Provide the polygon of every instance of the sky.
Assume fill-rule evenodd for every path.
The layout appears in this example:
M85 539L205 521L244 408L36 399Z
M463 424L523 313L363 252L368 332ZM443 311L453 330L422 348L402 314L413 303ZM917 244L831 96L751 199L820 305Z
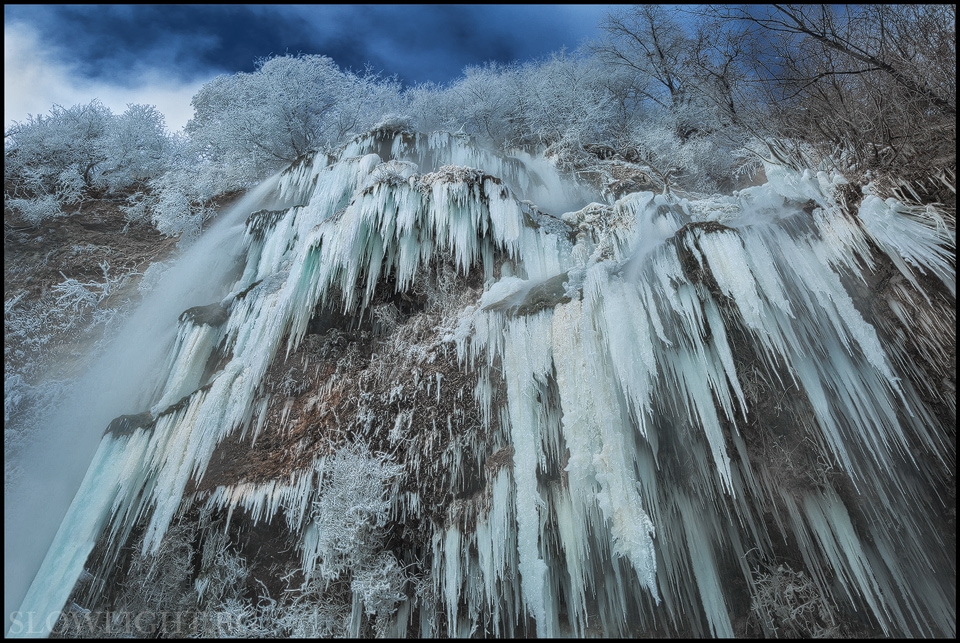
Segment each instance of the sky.
M218 75L254 71L256 59L283 54L322 54L331 57L341 68L361 71L367 64L388 76L396 74L406 85L428 82L447 84L460 76L464 67L494 61L505 63L543 58L564 47L569 53L588 40L600 38L599 22L614 7L606 5L4 5L4 128L31 115L46 114L55 103L67 107L99 99L115 113L122 113L130 103L155 105L165 115L168 130L180 130L192 115L190 99L203 84Z

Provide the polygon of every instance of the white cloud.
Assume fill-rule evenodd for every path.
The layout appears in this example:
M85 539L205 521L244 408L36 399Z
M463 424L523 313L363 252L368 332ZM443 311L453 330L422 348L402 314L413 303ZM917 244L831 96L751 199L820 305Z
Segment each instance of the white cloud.
M72 72L69 64L55 60L45 53L45 48L36 33L25 24L4 24L4 129L8 128L14 121L24 121L31 115L46 114L55 103L67 107L77 104L87 104L96 97L115 113L122 113L130 103L155 105L164 115L168 129L174 131L181 129L194 114L189 100L199 89L203 81L186 84L173 82L158 71L146 73L137 87L126 87L82 78Z

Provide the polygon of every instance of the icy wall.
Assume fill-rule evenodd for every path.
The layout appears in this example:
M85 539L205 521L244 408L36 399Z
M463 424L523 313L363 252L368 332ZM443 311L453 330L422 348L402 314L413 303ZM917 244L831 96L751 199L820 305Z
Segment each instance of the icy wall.
M230 634L435 636L734 635L747 633L851 634L839 620L857 612L865 631L894 635L955 635L954 543L938 523L950 501L935 494L951 481L955 445L946 432L956 407L934 409L938 385L923 387L932 369L946 368L955 326L954 232L937 211L862 194L851 204L841 176L770 165L767 183L730 196L695 199L640 191L609 204L529 155L499 156L454 135L379 131L356 139L335 156L302 158L269 186L284 207L252 211L246 221L243 271L220 302L186 311L148 410L113 422L30 590L22 614L115 608L123 598L109 585L128 572L119 549L134 542L145 557L161 555L174 527L192 513L226 515L221 527L289 539L291 554L271 572L248 559L252 590L228 603L211 598L210 573L225 562L197 551L196 601L229 616ZM875 319L865 293L881 292L894 321ZM881 263L900 290L873 287ZM801 597L782 614L778 602L791 591ZM94 579L69 594L86 569Z

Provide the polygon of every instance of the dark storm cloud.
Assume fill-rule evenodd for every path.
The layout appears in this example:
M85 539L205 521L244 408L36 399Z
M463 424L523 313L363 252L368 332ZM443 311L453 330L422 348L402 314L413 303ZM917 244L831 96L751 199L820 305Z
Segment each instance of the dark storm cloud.
M331 46L331 56L342 65L357 67L366 62L389 73L397 73L408 83L429 81L444 82L457 78L465 66L482 64L488 61L506 63L542 57L565 46L571 50L594 29L602 14L602 10L587 7L519 5L431 5L411 6L377 5L362 8L352 7L338 16L337 29L325 33L326 44Z
M542 57L565 46L570 50L593 31L603 13L602 9L572 5L543 6L521 5L17 5L5 5L5 22L25 22L38 32L46 47L80 74L93 79L107 78L116 83L134 83L143 71L161 69L183 81L240 71L253 71L257 58L288 53L325 54L344 68L361 69L366 65L411 84L428 81L444 83L457 78L464 67L490 61L507 62Z
M244 5L7 5L4 10L6 23L24 21L37 31L43 42L78 73L93 79L108 77L115 82L136 81L135 76L146 68L160 69L186 80L216 72L252 71L255 58L273 53L284 53L286 46L295 50L311 46L302 21L289 18L282 13L264 14Z

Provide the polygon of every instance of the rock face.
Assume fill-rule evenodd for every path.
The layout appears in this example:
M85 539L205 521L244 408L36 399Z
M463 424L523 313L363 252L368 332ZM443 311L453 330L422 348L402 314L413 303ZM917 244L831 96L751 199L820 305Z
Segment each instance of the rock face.
M455 135L376 132L351 142L337 157L302 158L279 178L274 190L294 208L256 212L247 220L245 267L223 301L184 312L175 351L150 412L109 430L94 465L115 483L88 475L74 505L100 514L85 528L97 547L59 567L74 594L58 598L42 568L23 610L67 607L54 631L67 635L102 633L111 627L136 635L386 636L955 635L955 336L954 226L939 210L870 198L854 206L838 199L842 178L768 166L768 183L730 196L694 200L634 191L607 205L560 175L536 175L518 158L500 158ZM546 194L568 208L561 220L530 206ZM117 625L106 614L152 615Z
M200 325L205 324L211 326L220 326L229 319L229 311L218 303L214 303L206 306L199 306L188 309L181 315L180 322L188 321L195 325Z
M152 423L153 418L149 412L144 412L139 414L119 416L110 423L105 432L117 436L129 435L137 429L147 427Z

